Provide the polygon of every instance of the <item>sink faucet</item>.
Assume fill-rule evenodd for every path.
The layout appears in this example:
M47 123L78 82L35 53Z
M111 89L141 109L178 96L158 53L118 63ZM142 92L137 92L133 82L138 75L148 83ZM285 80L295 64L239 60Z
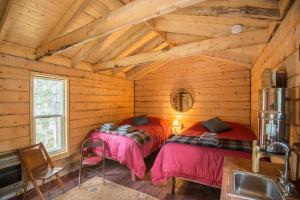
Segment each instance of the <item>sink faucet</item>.
M285 153L285 166L284 173L281 172L280 182L279 186L282 190L284 192L284 196L289 196L293 195L293 192L295 187L289 180L289 159L291 152L291 150L288 144L281 142L274 142L270 144L269 145L270 148L274 148L276 146L280 146L284 149Z

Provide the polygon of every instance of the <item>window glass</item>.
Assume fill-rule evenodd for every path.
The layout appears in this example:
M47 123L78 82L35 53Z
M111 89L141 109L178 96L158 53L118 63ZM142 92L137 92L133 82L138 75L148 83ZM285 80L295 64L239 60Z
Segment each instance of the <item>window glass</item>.
M51 154L55 154L66 151L66 107L65 109L66 101L66 80L48 77L34 76L33 81L33 119L35 139L35 143L43 142L43 143L47 150Z

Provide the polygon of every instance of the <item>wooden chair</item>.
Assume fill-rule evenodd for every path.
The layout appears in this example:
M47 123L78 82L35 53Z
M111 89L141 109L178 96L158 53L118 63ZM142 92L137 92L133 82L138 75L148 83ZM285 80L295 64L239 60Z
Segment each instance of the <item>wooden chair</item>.
M58 174L63 168L59 167L55 167L48 154L43 144L41 143L35 145L23 148L18 150L24 167L26 171L24 179L24 193L23 198L25 197L25 193L26 193L29 181L33 181L32 182L35 188L40 196L42 200L46 199L45 198L36 180L42 180L42 187L44 184L45 180L53 176L56 176L56 178L63 192L65 191L63 183L61 179Z
M81 148L80 164L79 169L79 186L80 188L82 170L85 170L94 171L102 167L103 178L103 182L105 178L105 143L102 139L93 137L95 138L88 138L83 141ZM99 167L93 168L92 167L96 166L99 165Z

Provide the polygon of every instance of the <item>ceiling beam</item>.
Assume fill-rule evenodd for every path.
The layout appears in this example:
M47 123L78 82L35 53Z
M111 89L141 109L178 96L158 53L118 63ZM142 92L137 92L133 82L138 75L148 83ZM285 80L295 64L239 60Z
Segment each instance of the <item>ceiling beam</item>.
M149 31L146 27L141 25L138 25L131 28L131 29L126 35L114 43L113 46L106 49L107 53L99 58L95 63L100 62L105 62L112 59L119 58L120 55L129 47L138 40L146 35Z
M12 22L13 18L13 14L15 13L15 9L13 8L13 4L15 0L8 0L3 14L2 15L0 22L0 42L1 44L4 39L4 38L9 27L9 24Z
M174 45L168 42L167 38L166 33L155 30L155 25L153 21L151 20L147 20L149 21L145 21L144 23L150 30L154 31L157 35L158 36L164 41L169 45L167 46L173 47ZM128 0L131 2L134 0Z
M105 70L133 65L143 64L157 61L164 60L174 59L178 57L185 57L198 55L206 52L218 50L223 50L258 44L266 43L268 39L268 31L265 29L259 29L261 30L251 31L234 35L227 36L210 39L204 40L199 42L195 42L188 44L177 46L167 51L160 51L144 53L138 54L120 59L112 60L107 62L95 64L94 66L94 70L97 71Z
M72 65L75 66L81 62L83 60L91 53L96 49L99 47L99 43L100 39L96 39L98 40L93 40L83 45L77 53L72 59ZM115 10L122 7L123 5L120 1L116 0L112 0L106 1L102 0L102 4L103 2L106 6L112 10ZM165 41L167 41L166 34L163 33L155 30L154 25L150 21L146 21L145 24L148 28L156 33L159 37ZM169 46L174 46L171 44L169 44ZM108 13L109 12L105 13L108 14Z
M199 15L183 14L176 14L173 13L161 16L154 19L155 21L164 20L171 20L183 23L187 22L194 23L216 24L229 25L242 24L242 25L255 27L266 28L272 20L268 20L251 18L238 16L234 17L214 16L203 16Z
M232 34L231 31L232 25L220 24L205 23L196 21L181 21L175 20L155 19L155 29L161 31L169 32L174 33L186 34L198 36L211 37L217 37L224 36ZM243 25L243 29L242 32L244 32L258 29L255 27L251 27Z
M280 16L282 20L285 16L287 12L290 8L292 5L293 1L291 0L280 0L279 2L279 6Z
M113 69L112 72L113 75L115 75L124 70L129 70L135 67L135 65L131 65L133 66L127 66L126 69L122 68ZM163 43L152 49L152 51L156 51L161 50L167 47L168 45L169 47L169 44L165 42L163 42ZM124 57L126 57L125 55Z
M130 70L126 73L126 78L130 80L135 80L140 79L146 75L154 71L160 67L161 67L170 62L171 61L158 61L160 62L156 62L144 65L137 66Z
M88 24L82 27L56 39L38 48L36 54L37 60L45 56L49 56L53 54L64 50L76 45L95 39L99 38L126 27L143 22L148 20L177 10L181 8L187 7L207 0L142 0L138 0L130 3L117 10L111 12L107 15L105 17L94 20Z
M111 35L106 38L101 38L94 40L92 40L86 43L84 43L72 58L72 66L74 67L77 65L86 58L100 46L101 42L105 41L106 40L110 40L109 37L115 38L115 36L111 34ZM107 3L112 2L110 3L114 2L121 4L119 1L101 1L101 5L103 5L101 12L101 14L102 16L107 15L110 11L118 9L111 5L107 5Z
M280 20L279 5L277 1L271 0L271 1L275 3L276 7L269 8L259 7L256 6L251 3L253 2L248 0L248 3L240 6L238 1L233 2L237 5L239 6L228 5L216 5L216 3L212 1L208 1L203 3L211 3L211 5L207 6L208 5L204 6L201 4L198 5L200 6L196 6L183 9L175 12L176 14L197 15L213 16L230 17L244 17L257 19L276 20Z
M258 44L260 45L245 46L240 48L218 51L206 52L205 56L206 55L214 57L223 58L227 60L236 61L242 63L246 63L252 65L257 57L262 51L266 44Z
M185 34L171 33L167 33L167 37L170 42L175 44L176 45L180 45L194 42L198 42L203 40L210 39L209 37L198 36Z
M197 4L195 7L214 7L217 5L221 6L222 7L230 7L235 8L248 7L259 8L274 9L278 9L278 0L250 0L252 1L246 0L212 0L214 1L209 1Z
M72 62L72 67L75 67L82 61L98 48L98 46L107 38L98 38L100 39L93 40L86 43L81 47L79 49L73 57L71 58Z
M156 33L164 42L168 44L168 46L172 47L176 46L174 44L170 43L167 39L167 34L164 32L163 32L156 30L155 25L153 21L149 20L150 21L146 21L145 23L148 28Z
M258 75L263 69L268 68L273 68L275 67L287 57L289 51L292 52L292 48L297 49L299 46L299 42L300 40L298 28L300 23L300 0L296 0L293 5L288 12L280 25L271 39L256 60L253 66L253 71L252 75ZM290 40L295 41L294 43L286 43L287 36L291 36L291 32L294 37L299 40ZM283 47L288 44L291 48L284 49ZM285 51L279 51L283 49Z
M135 52L141 47L151 40L157 36L157 34L155 32L151 31L149 32L137 41L135 42L122 52L117 58L118 59L126 57Z
M55 39L61 34L69 28L70 26L85 9L93 0L75 0L75 1L67 11L64 16L60 19L56 25L49 34L46 39L42 44L43 45Z

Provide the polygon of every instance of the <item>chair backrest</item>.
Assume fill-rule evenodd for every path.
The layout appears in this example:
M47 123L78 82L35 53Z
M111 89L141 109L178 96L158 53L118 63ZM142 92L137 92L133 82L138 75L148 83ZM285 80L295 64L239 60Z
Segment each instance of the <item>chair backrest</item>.
M52 162L47 152L42 143L40 143L35 145L34 145L20 149L18 150L24 165L25 165L25 168L30 171L34 171L36 169L47 168L49 164L51 167L53 163Z
M100 153L104 153L105 149L105 142L100 138L87 138L87 140L86 138L82 144L81 150L81 154L84 155L84 152L86 152L90 150L91 150L95 153L99 154Z

